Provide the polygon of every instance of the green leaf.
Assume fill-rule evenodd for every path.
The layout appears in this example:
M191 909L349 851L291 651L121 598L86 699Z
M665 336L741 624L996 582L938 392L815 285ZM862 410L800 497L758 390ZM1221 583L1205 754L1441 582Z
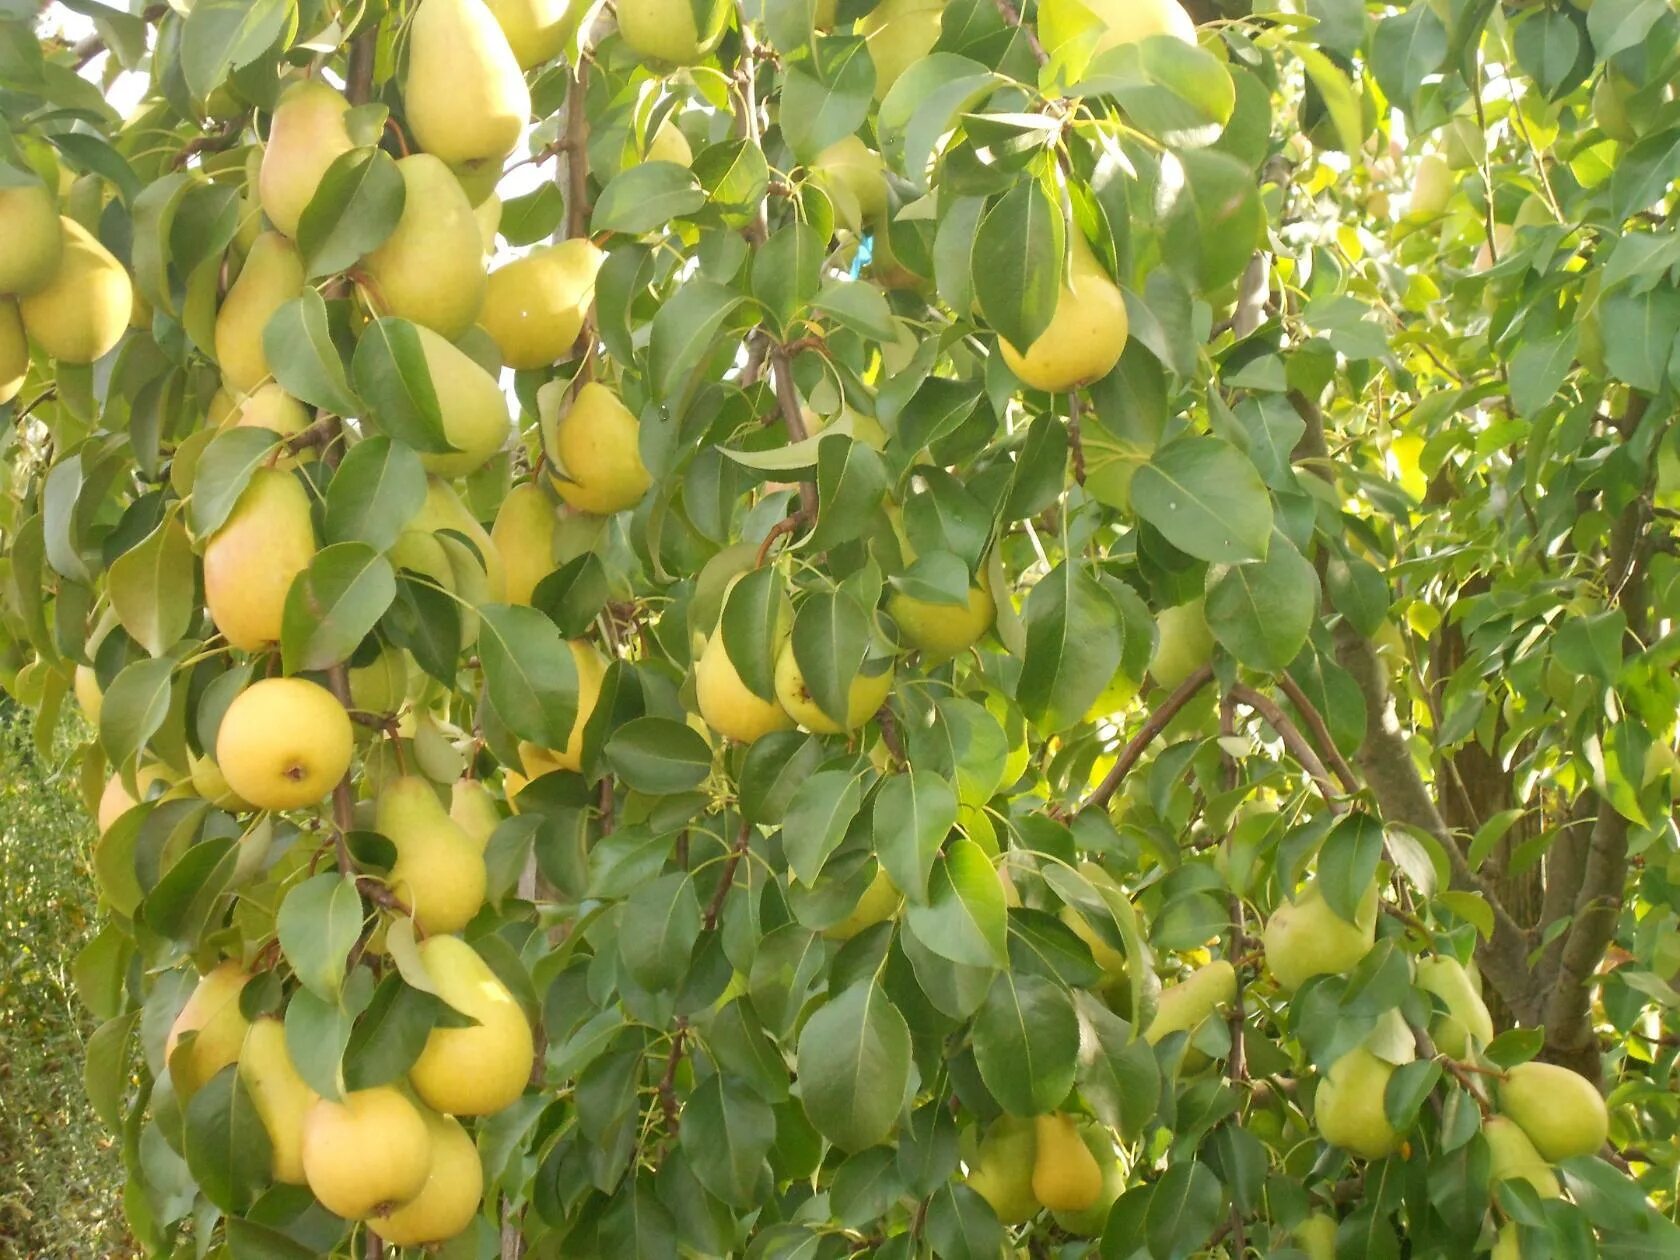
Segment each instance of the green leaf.
M401 219L406 201L406 185L393 157L376 147L355 148L339 155L326 170L299 221L297 243L310 280L344 271L385 242Z
M861 336L880 341L892 341L900 329L885 296L874 284L854 282L848 279L830 279L825 281L812 303L814 309Z
M1163 534L1174 546L1194 557L1214 563L1233 564L1265 558L1272 531L1272 507L1264 485L1252 463L1228 443L1209 435L1180 438L1160 448L1132 479L1132 501L1139 515Z
M795 220L777 229L751 258L751 286L754 299L759 302L776 325L785 329L804 310L822 287L822 268L827 245L808 224Z
M388 560L364 542L343 542L327 546L313 556L308 567L294 579L285 600L281 639L283 666L287 673L323 670L348 660L366 636L372 632L394 600L397 592L395 574Z
M1224 1190L1218 1179L1205 1164L1195 1160L1184 1160L1171 1165L1156 1183L1150 1196L1144 1220L1145 1241L1152 1260L1185 1260L1203 1247L1225 1214Z
M619 923L618 950L624 964L637 983L654 992L672 988L686 975L702 926L702 912L691 875L673 871L641 887L626 900Z
M1372 886L1383 851L1383 829L1376 818L1362 811L1353 811L1340 818L1325 839L1318 858L1317 884L1331 910L1346 922L1354 923L1361 900Z
M190 539L178 516L172 515L140 543L116 559L108 571L107 590L113 610L127 634L155 658L163 655L187 634L196 611L194 558Z
M564 194L556 183L545 181L533 191L505 201L498 232L514 248L531 245L550 237L564 220L565 212Z
M733 584L726 594L719 629L729 661L747 688L761 699L774 700L775 658L786 632L787 598L781 577L773 567L767 566L747 572Z
M326 304L318 292L307 288L302 296L281 306L271 317L263 331L263 350L274 376L285 392L311 405L341 416L360 415L361 404L349 387L343 362L329 332Z
M1212 292L1239 279L1262 242L1267 218L1252 171L1243 163L1223 153L1206 150L1190 150L1178 154L1164 208L1165 246L1170 264L1203 293Z
M903 1106L910 1079L911 1039L905 1019L874 979L857 982L819 1008L806 1023L798 1039L796 1066L804 1111L817 1131L844 1151L856 1151L878 1144L891 1134Z
M322 872L291 888L280 905L276 923L281 948L301 984L324 1001L337 1002L345 981L345 965L350 952L360 935L363 922L362 902L352 878L335 872Z
M1037 180L1025 180L986 209L974 238L971 263L975 297L987 322L1016 349L1024 353L1049 326L1058 306L1062 286L1067 227L1061 212Z
M344 1070L346 1087L353 1090L370 1088L397 1080L407 1072L423 1050L444 1006L439 997L408 985L400 974L389 972L379 984L368 1008L356 1024L345 1051Z
M800 162L811 163L829 146L858 130L867 117L875 82L875 68L864 39L854 36L832 35L819 37L786 59L779 117L784 138Z
M372 436L354 445L344 457L327 488L324 533L328 544L360 542L382 552L389 550L408 523L424 505L427 491L426 474L418 454L408 446L383 436Z
M196 1182L207 1198L228 1214L242 1212L271 1177L271 1148L268 1134L236 1069L230 1066L219 1072L195 1092L185 1108L185 1158Z
M948 781L939 774L912 764L905 773L886 777L873 799L872 826L876 855L895 886L914 903L924 903L928 897L928 881L937 855L958 818L957 797Z
M338 1000L322 998L308 988L299 989L289 999L284 1017L287 1050L300 1076L318 1093L325 1097L338 1098L343 1088L340 1067L356 1019L369 1004L374 988L371 972L359 967L351 972Z
M1161 1072L1148 1041L1133 1035L1133 1029L1088 992L1075 996L1081 1023L1080 1054L1076 1071L1080 1094L1097 1117L1128 1141L1137 1141L1157 1111L1162 1091Z
M862 782L851 770L822 770L804 779L793 793L782 822L790 872L803 885L814 886L828 858L840 844L862 805Z
M681 1113L679 1141L696 1178L716 1197L734 1207L752 1206L767 1156L776 1138L776 1116L769 1105L736 1079L716 1071L690 1095Z
M933 866L927 905L910 905L907 925L929 950L953 962L975 967L1008 966L1007 915L1002 883L984 851L972 840L957 838Z
M708 778L712 764L711 750L704 737L684 723L661 717L640 717L614 729L603 750L607 763L625 785L636 791L651 795L674 795L698 786Z
M1096 55L1073 91L1082 95L1106 95L1124 110L1130 123L1174 148L1198 147L1218 138L1236 107L1236 89L1231 76L1217 57L1199 46L1176 39L1150 38L1139 41L1128 41Z
M674 295L663 302L653 320L649 336L648 357L650 377L658 397L671 404L683 401L692 385L691 379L710 352L726 321L745 300L744 296L727 286L702 278L689 279Z
M1265 560L1209 569L1205 609L1207 621L1217 640L1240 664L1259 671L1275 673L1285 668L1305 646L1309 632L1317 622L1320 594L1317 572L1286 538L1274 535Z
M106 690L100 713L100 741L111 764L125 767L163 725L169 714L175 661L171 656L135 661L124 667Z
M406 320L387 316L372 323L361 335L351 364L357 390L366 398L371 419L387 434L418 452L449 453L458 449L449 442L417 326Z
M1579 82L1582 76L1576 71L1582 48L1582 33L1574 20L1564 11L1545 9L1533 13L1516 25L1513 40L1517 63L1533 79L1547 98L1554 99Z
M228 72L256 61L280 39L293 15L293 0L204 0L188 9L180 40L180 62L186 83L195 100L203 102L226 79Z
M106 1020L88 1039L84 1050L83 1075L84 1088L94 1112L107 1127L114 1131L122 1128L122 1100L128 1086L131 1054L130 1041L140 1020L140 1010Z
M1290 49L1302 63L1312 86L1319 93L1335 130L1340 150L1349 153L1358 153L1364 132L1361 103L1347 74L1322 52L1304 43L1290 43Z
M1574 674L1596 678L1606 685L1614 685L1623 668L1623 647L1627 626L1626 616L1620 609L1613 608L1565 618L1558 626L1552 639L1552 651L1560 665Z
M851 685L862 665L870 640L870 615L854 597L843 591L819 592L807 597L795 613L792 634L792 649L805 685L818 707L834 721L847 726Z
M1017 700L1028 719L1047 732L1063 731L1080 722L1121 665L1124 631L1120 608L1106 589L1079 564L1064 562L1034 586L1026 601L1023 615L1027 634L1026 653L1016 691Z
M1599 60L1606 61L1623 51L1636 47L1644 41L1657 23L1673 11L1667 0L1605 0L1587 10L1587 27Z
M1680 333L1680 290L1662 287L1641 294L1619 291L1601 297L1598 309L1604 347L1605 362L1611 376L1637 389L1655 394L1667 378L1669 364L1676 338Z
M552 621L531 607L487 603L479 608L481 623L479 647L488 693L499 717L514 734L549 749L566 748L577 714L578 682L576 665L571 651Z
M650 160L628 168L612 178L602 190L594 205L590 231L641 234L658 228L672 220L691 215L706 204L706 195L692 171L674 162Z
M970 1186L959 1182L948 1181L937 1189L928 1201L924 1230L935 1255L945 1260L990 1260L1006 1251L1007 1239L1004 1230L986 1200Z
M1371 40L1371 67L1384 92L1391 100L1404 104L1412 102L1427 79L1441 68L1450 49L1446 25L1432 7L1425 5L1411 5L1402 13L1383 18L1377 25Z
M1005 1110L1019 1116L1035 1116L1061 1107L1074 1083L1079 1041L1079 1025L1069 993L1054 982L1034 974L1003 971L996 976L985 1002L975 1018L972 1035L976 1064L987 1089Z
M819 508L817 522L808 545L815 551L824 551L863 535L872 524L876 513L889 488L889 478L881 455L863 442L824 433L818 439L817 483Z
M266 429L242 426L220 431L205 446L199 456L193 476L190 517L193 533L201 539L208 537L223 524L247 486L254 472L266 463L277 444L277 435Z

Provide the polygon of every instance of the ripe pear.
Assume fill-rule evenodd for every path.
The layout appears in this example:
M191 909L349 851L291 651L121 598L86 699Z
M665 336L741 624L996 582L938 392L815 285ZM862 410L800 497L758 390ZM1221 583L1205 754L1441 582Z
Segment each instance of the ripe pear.
M1035 1116L1035 1155L1031 1180L1034 1196L1044 1207L1061 1212L1084 1212L1097 1202L1103 1192L1103 1176L1099 1164L1081 1137L1073 1117L1060 1113Z
M579 238L540 248L491 272L479 321L495 342L506 365L520 371L549 367L571 352L594 298L595 280L606 255L586 239Z
M464 778L456 781L452 788L449 816L462 830L482 854L501 819L501 814L491 793L481 780Z
M277 1018L267 1017L256 1020L246 1034L237 1067L270 1140L273 1177L278 1182L295 1185L306 1184L302 1153L303 1133L308 1112L319 1097L298 1073L286 1046L284 1024Z
M1180 983L1163 988L1159 996L1156 1013L1144 1036L1152 1046L1171 1033L1180 1031L1192 1033L1221 1007L1231 1002L1236 995L1236 973L1230 961L1219 959L1199 968Z
M1356 967L1374 945L1378 895L1375 882L1362 895L1353 924L1342 919L1330 908L1316 882L1274 912L1263 931L1263 945L1267 966L1281 988L1292 992L1312 976L1324 974L1344 974Z
M368 1230L394 1246L416 1246L447 1241L462 1233L474 1220L483 1197L484 1183L483 1166L472 1138L457 1120L425 1110L422 1114L430 1134L432 1159L429 1174L421 1191L407 1203L389 1213L369 1218Z
M41 182L0 189L0 239L7 241L7 249L0 256L0 294L16 295L32 293L50 282L60 267L64 241L56 200L50 190Z
M148 799L152 788L160 784L169 782L172 774L164 767L154 763L138 767L135 776L138 798L130 794L120 772L113 772L107 782L96 811L96 824L100 834L107 832L114 823L143 800Z
M527 741L520 742L519 751L527 779L534 779L555 770L580 771L584 729L598 701L608 662L593 645L583 640L568 640L578 678L578 693L576 714L566 747L562 750L545 750Z
M1420 160L1412 181L1408 219L1418 223L1433 220L1445 212L1457 183L1448 164L1438 153L1428 153Z
M1108 375L1118 361L1128 338L1129 322L1121 291L1100 265L1081 232L1075 228L1068 232L1068 269L1051 323L1022 355L1007 339L999 337L999 347L1010 370L1029 387L1052 392L1064 392Z
M404 92L407 121L421 148L452 166L485 161L500 162L518 143L531 113L531 100L521 67L495 17L482 0L422 0L410 23L408 72Z
M1494 1029L1488 1008L1474 987L1466 970L1455 958L1443 955L1418 960L1415 977L1420 988L1439 997L1446 1006L1446 1011L1433 1016L1428 1028L1436 1047L1453 1058L1465 1058L1472 1042L1483 1047L1493 1039Z
M884 704L892 688L893 670L889 667L877 674L858 673L852 680L847 697L848 709L844 724L837 722L819 706L809 691L793 651L791 638L779 650L775 673L775 691L781 706L797 724L816 734L836 734L857 729L869 720Z
M721 34L721 28L705 32L698 30L693 5L687 0L621 0L617 12L619 32L626 45L643 59L676 65L692 65L709 53Z
M791 728L795 723L778 702L761 698L745 685L727 652L720 629L710 636L695 668L696 697L701 717L709 727L723 737L742 743L750 743L771 732Z
M1489 1254L1489 1260L1523 1260L1523 1253L1521 1244L1519 1227L1515 1221L1507 1220L1500 1227L1493 1247Z
M428 478L427 498L420 512L410 520L407 532L426 534L448 531L462 535L479 552L491 599L503 600L507 589L505 568L501 554L492 537L472 514L451 485L439 476ZM449 576L447 557L443 558L446 571L439 579L453 590L453 578ZM398 560L394 550L393 564Z
M249 804L232 791L216 762L209 756L198 757L188 752L189 771L192 790L198 796L219 808L235 812L242 812L250 809Z
M506 603L529 605L536 585L555 570L555 534L557 523L555 508L545 491L538 484L526 482L513 487L503 501L491 531L491 537L503 561Z
M1104 987L1125 982L1129 975L1126 958L1122 952L1116 949L1094 929L1082 913L1070 905L1063 905L1059 917L1090 950L1094 960L1108 977Z
M884 0L856 22L855 33L863 38L875 69L874 98L881 101L904 71L927 55L939 38L945 0Z
M1034 1121L1005 1114L994 1121L981 1141L977 1155L967 1174L967 1185L986 1200L1001 1223L1007 1226L1025 1222L1035 1215L1041 1206L1034 1193L1036 1154L1036 1126Z
M98 729L104 696L95 671L90 665L76 665L73 677L73 692L79 708L90 727Z
M947 660L965 651L980 639L992 625L996 614L995 602L987 590L977 586L970 588L966 605L956 605L923 600L895 590L888 598L887 610L897 625L903 641L920 651L927 661L936 662Z
M551 477L556 490L570 507L596 515L609 515L632 507L640 501L653 480L639 454L639 422L610 388L594 380L583 387L554 429L554 453L565 474Z
M205 599L213 622L233 647L252 653L267 649L280 639L285 600L296 575L308 567L317 550L308 492L293 473L275 468L258 468L225 521L205 543L203 559Z
M128 328L134 300L132 282L122 264L83 226L70 218L61 218L63 250L58 267L47 282L19 299L18 307L25 330L40 351L64 365L92 364L113 349Z
M238 1060L249 1026L240 1010L240 995L251 977L238 963L226 960L203 976L172 1024L166 1040L165 1055L178 1097L187 1099L220 1070ZM188 1032L196 1035L177 1061L176 1052L179 1042Z
M1338 1229L1338 1219L1324 1212L1314 1212L1298 1224L1293 1231L1295 1243L1308 1260L1336 1260L1335 1249L1335 1240Z
M434 1027L408 1076L423 1102L447 1115L489 1115L519 1099L529 1081L535 1053L532 1031L524 1012L507 988L469 944L454 936L434 936L419 944L419 955L440 997L456 1010L479 1021L472 1027Z
M385 783L377 798L375 829L392 841L398 855L388 877L394 895L409 907L416 923L426 934L456 932L472 920L484 903L487 875L481 849L448 814L428 781L416 776L402 776Z
M460 477L473 473L504 445L511 429L507 400L494 377L449 341L421 324L415 327L437 399L445 437L458 450L448 453L422 453L421 460L427 471L441 477Z
M277 232L266 232L257 238L236 281L227 293L216 316L214 340L217 360L221 369L224 386L235 393L249 394L272 376L263 346L263 333L271 317L284 304L300 296L305 284L304 268L293 243Z
M482 250L485 255L493 255L496 251L496 243L504 207L501 198L493 192L473 206L474 217L479 229Z
M1499 1110L1522 1128L1544 1159L1555 1161L1597 1153L1608 1141L1609 1119L1605 1101L1593 1083L1567 1068L1543 1062L1529 1062L1510 1068L1498 1089Z
M1318 1089L1313 1110L1319 1131L1325 1141L1366 1159L1381 1159L1399 1150L1403 1136L1390 1125L1384 1109L1384 1094L1395 1067L1362 1047L1357 1047L1334 1062Z
M878 867L876 874L848 915L823 931L822 935L828 940L847 941L867 929L894 917L903 903L903 896L892 881L884 867Z
M354 147L345 122L350 106L344 95L323 81L310 79L292 84L281 96L275 108L258 175L258 193L263 211L276 230L289 238L296 238L302 214L313 198L324 175L335 160Z
M258 810L292 810L317 803L343 778L353 755L354 740L350 719L339 701L326 689L304 679L275 677L256 681L239 694L228 707L218 731L215 756L231 789Z
M1160 35L1171 36L1192 44L1196 42L1195 24L1177 0L1047 0L1039 7L1038 32L1045 51L1053 52L1064 43L1093 29L1099 30L1093 53Z
M238 401L227 419L230 427L256 427L265 428L283 437L289 437L301 432L312 422L311 413L305 404L289 395L276 383L271 381L258 386L255 391Z
M406 189L405 207L393 231L378 248L362 258L361 267L380 313L414 321L452 342L468 330L477 318L484 301L487 284L482 233L473 209L453 172L433 154L419 152L396 162Z
M1505 1180L1526 1180L1541 1198L1559 1198L1563 1195L1561 1185L1553 1168L1539 1152L1523 1129L1513 1121L1499 1115L1484 1119L1482 1130L1490 1151L1490 1178L1495 1183Z
M1212 657L1214 639L1205 617L1204 600L1199 597L1189 602L1162 610L1157 616L1157 642L1150 662L1149 673L1157 684L1168 689L1176 688Z
M0 405L9 402L22 390L30 365L29 347L17 302L10 298L0 298Z
M1082 1237L1096 1237L1103 1233L1111 1207L1125 1189L1126 1171L1120 1160L1111 1134L1103 1125L1087 1121L1077 1125L1079 1136L1097 1163L1102 1177L1101 1190L1096 1200L1083 1211L1056 1211L1053 1215L1058 1226L1068 1233Z
M659 161L670 162L685 167L692 166L693 156L692 148L682 130L669 118L665 118L647 143L645 160L650 162Z
M502 31L520 67L527 70L553 60L562 52L567 41L577 28L584 6L569 0L485 0Z
M881 156L866 145L861 138L854 134L842 138L823 151L812 164L811 176L829 195L835 206L838 219L854 232L860 231L864 224L882 220L888 208L888 189L885 163Z
M426 1184L432 1160L432 1137L420 1110L396 1088L384 1086L345 1093L341 1100L318 1099L306 1113L301 1156L308 1186L322 1206L346 1220L360 1220L385 1213L415 1198Z

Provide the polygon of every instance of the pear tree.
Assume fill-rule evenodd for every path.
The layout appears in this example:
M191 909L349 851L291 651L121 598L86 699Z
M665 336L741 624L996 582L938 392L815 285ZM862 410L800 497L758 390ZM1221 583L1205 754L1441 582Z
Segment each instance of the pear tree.
M102 915L73 969L91 1024L84 1080L124 1167L127 1228L145 1255L222 1260L376 1257L1298 1257L1677 1255L1680 704L1680 14L1672 0L750 0L422 0L338 7L302 0L0 4L0 686L34 711L39 755L71 728Z

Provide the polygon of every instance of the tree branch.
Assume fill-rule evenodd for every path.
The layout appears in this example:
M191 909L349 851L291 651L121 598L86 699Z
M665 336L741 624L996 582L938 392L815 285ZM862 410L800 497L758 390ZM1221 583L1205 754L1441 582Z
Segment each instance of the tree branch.
M1020 12L1012 0L994 0L996 8L1006 25L1016 28L1026 39L1027 43L1037 62L1041 66L1047 63L1048 55L1033 29L1024 23Z
M1279 685L1306 725L1314 742L1347 794L1354 795L1360 791L1361 785L1356 775L1337 747L1325 720L1313 705L1301 687L1288 673L1284 672L1278 676Z
M743 820L736 840L724 864L717 887L703 914L703 929L709 933L717 928L727 896L733 885L737 867L750 846L753 825Z
M1337 792L1328 772L1309 741L1273 700L1251 687L1238 683L1231 688L1230 694L1233 699L1253 710L1279 734L1289 752L1313 781L1318 792L1333 812L1342 813L1348 809L1347 801Z
M1141 729L1122 749L1114 766L1075 812L1081 813L1088 809L1105 807L1143 753L1176 716L1213 678L1212 665L1204 665L1191 675L1164 701L1152 711Z

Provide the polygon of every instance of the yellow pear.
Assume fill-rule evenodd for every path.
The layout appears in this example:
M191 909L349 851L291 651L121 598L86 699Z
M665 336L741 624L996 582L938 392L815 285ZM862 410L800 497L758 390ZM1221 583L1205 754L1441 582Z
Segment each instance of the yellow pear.
M834 734L857 729L873 717L885 702L892 689L893 672L890 666L878 674L858 673L852 680L848 693L848 710L844 724L837 722L819 706L807 687L789 639L779 650L775 673L775 691L782 708L799 725L816 734Z
M1489 1175L1492 1181L1515 1180L1527 1181L1541 1198L1559 1198L1562 1194L1561 1185L1555 1172L1521 1127L1509 1119L1499 1116L1485 1118L1482 1129L1490 1151Z
M499 1111L521 1097L530 1077L535 1053L532 1031L522 1008L496 975L469 944L454 936L434 936L419 944L419 954L439 996L454 1009L478 1021L471 1027L433 1027L408 1077L423 1101L443 1114L480 1116Z
M606 255L585 238L536 249L490 273L480 323L496 343L505 364L519 371L549 367L571 352L594 298L596 276Z
M473 919L484 903L487 875L481 849L447 813L429 782L414 775L392 779L381 788L377 799L375 829L393 842L397 855L389 876L391 890L410 910L417 925L427 934L457 932Z
M504 206L501 198L492 192L473 207L475 220L478 226L483 254L490 255L496 253L496 242Z
M1079 1136L1098 1165L1102 1179L1100 1193L1088 1208L1077 1211L1056 1211L1053 1215L1058 1226L1070 1234L1082 1237L1096 1237L1102 1234L1113 1204L1125 1189L1126 1171L1121 1162L1111 1133L1103 1126L1094 1122L1084 1122L1078 1125Z
M225 961L203 976L172 1024L166 1040L165 1055L178 1097L186 1100L221 1069L237 1061L249 1027L240 1010L240 997L251 976L233 961ZM194 1040L176 1058L176 1050L183 1036L194 1033Z
M73 692L79 708L90 726L98 729L104 696L95 671L90 665L76 665L73 677Z
M481 0L422 0L409 25L409 63L403 99L410 128L421 148L450 165L490 161L498 164L518 143L531 113L531 99L521 68L496 18Z
M346 116L351 106L342 93L320 80L304 80L289 86L277 102L258 174L258 189L262 210L278 232L295 239L303 212L312 200L328 167L354 146L347 129Z
M128 811L150 796L150 790L159 784L169 782L171 775L166 768L156 763L138 767L135 776L139 797L130 794L120 772L113 772L107 781L96 810L96 825L101 835Z
M34 183L15 187L0 187L0 238L8 242L4 253L0 253L0 294L15 295L32 293L50 282L60 267L64 238L55 198L43 183Z
M507 587L504 561L491 535L470 512L452 486L438 476L429 477L427 498L420 512L409 522L408 533L430 534L445 531L460 534L470 542L480 555L491 599L504 600ZM443 560L445 570L439 580L453 588L446 556ZM398 559L393 551L393 564ZM423 567L421 571L432 571Z
M482 780L464 778L457 781L452 788L449 816L462 830L482 853L502 819L494 798Z
M593 380L583 388L555 427L554 453L565 474L556 473L552 478L556 490L569 506L595 515L608 515L637 505L651 484L651 476L639 455L639 422L610 388Z
M275 468L258 468L226 520L205 543L203 559L205 599L213 621L234 648L255 653L273 646L280 638L285 600L296 575L307 568L317 549L308 494L294 473Z
M249 394L272 375L263 346L263 333L270 319L281 306L301 295L306 280L301 260L293 243L277 232L266 232L257 238L238 277L224 299L216 316L214 340L216 355L225 387L236 393Z
M1173 690L1211 659L1215 641L1206 620L1203 599L1199 597L1186 603L1161 610L1157 615L1157 640L1148 673L1159 686Z
M1545 1062L1529 1062L1510 1068L1498 1089L1499 1110L1522 1128L1544 1159L1555 1161L1598 1153L1608 1140L1609 1119L1605 1101L1592 1081L1569 1069Z
M1033 1196L1045 1207L1060 1212L1083 1212L1097 1202L1103 1192L1103 1176L1098 1162L1081 1137L1074 1119L1060 1112L1035 1117L1035 1154L1032 1176Z
M1295 1242L1307 1260L1335 1260L1335 1240L1338 1228L1337 1218L1323 1212L1314 1212L1298 1224L1293 1231Z
M691 166L693 159L692 149L685 135L669 117L662 121L647 144L646 160L650 162L659 161L669 162L685 167Z
M267 1017L256 1020L246 1034L237 1067L270 1140L273 1177L278 1182L295 1185L306 1184L302 1153L303 1133L308 1112L319 1097L298 1073L286 1045L284 1025L278 1018Z
M340 1100L318 1099L306 1114L302 1145L302 1161L309 1188L324 1208L348 1220L360 1220L386 1212L415 1198L426 1184L432 1160L432 1136L419 1108L395 1088L383 1086L346 1093Z
M710 636L695 667L696 697L701 717L711 729L726 738L750 744L766 733L792 728L794 721L775 700L765 700L750 690L742 680L727 652L720 629Z
M562 52L567 41L576 30L584 6L574 4L573 0L485 0L501 29L520 67L529 69L552 60Z
M886 608L898 627L903 641L920 651L929 661L943 661L966 651L992 626L997 608L990 593L981 587L970 587L966 605L947 604L920 599L895 590L889 597Z
M1156 1013L1144 1036L1152 1046L1173 1032L1192 1033L1219 1009L1232 1001L1236 993L1236 973L1230 961L1219 959L1202 966L1180 983L1163 988L1159 996Z
M1443 955L1418 960L1416 977L1419 987L1441 999L1447 1009L1434 1015L1429 1026L1430 1035L1438 1049L1452 1057L1462 1059L1469 1051L1472 1042L1483 1047L1493 1039L1494 1029L1488 1008L1474 987L1466 970L1455 958Z
M1064 392L1105 377L1118 362L1129 335L1128 316L1121 290L1102 268L1077 226L1068 231L1068 268L1050 324L1022 355L1007 339L999 337L1000 352L1012 372L1028 386L1051 392Z
M1489 1260L1523 1260L1523 1253L1518 1225L1515 1221L1507 1220L1500 1226L1494 1245L1489 1255Z
M848 915L823 931L822 935L828 940L847 941L867 929L892 918L896 915L903 901L902 895L892 881L884 867L878 867L876 874Z
M1041 1206L1034 1193L1036 1126L1034 1121L1004 1114L990 1125L980 1143L976 1157L968 1171L966 1184L989 1204L1000 1222L1006 1226L1022 1223L1035 1216Z
M569 640L568 645L572 654L578 678L578 694L575 720L564 750L545 750L527 741L522 741L519 750L527 780L557 770L580 772L584 729L598 701L608 662L593 645L584 640Z
M1070 39L1093 30L1100 31L1093 52L1100 52L1123 44L1139 42L1152 36L1167 35L1193 44L1196 40L1195 24L1178 0L1044 0L1038 12L1038 31L1044 48L1052 53Z
M65 217L61 222L63 245L61 261L48 282L19 299L18 308L27 335L45 355L63 364L91 364L114 348L128 327L133 305L133 289L129 275L120 262L83 226Z
M698 30L693 6L689 0L620 0L617 10L619 32L626 45L640 57L657 62L679 65L692 65L709 53L721 34L721 28L705 32Z
M1401 1145L1402 1135L1387 1121L1383 1097L1395 1067L1363 1047L1357 1047L1335 1061L1319 1086L1313 1108L1319 1132L1327 1142L1367 1159L1381 1159L1396 1152Z
M457 178L445 164L430 153L417 153L396 162L406 189L404 208L395 228L380 246L363 258L360 267L381 313L411 320L452 341L473 325L483 305L487 283L479 222Z
M230 789L220 768L210 756L197 757L188 752L189 770L193 793L219 808L235 812L241 812L249 809L250 805Z
M29 369L29 347L17 302L10 298L0 298L0 405L9 402L21 391Z
M1267 967L1282 989L1292 992L1312 976L1344 974L1356 967L1374 945L1378 898L1375 882L1362 895L1353 924L1339 917L1325 900L1315 881L1293 900L1280 906L1267 922L1262 938Z
M1064 905L1060 912L1060 918L1088 947L1095 962L1107 975L1109 984L1124 982L1129 976L1126 957L1095 930L1080 911L1069 905Z
M307 406L286 393L278 384L271 381L258 386L255 391L238 401L228 419L231 427L256 427L265 428L284 437L290 437L302 431L312 422L312 416Z
M499 509L490 535L503 559L506 603L530 605L535 587L555 569L555 534L557 522L554 504L540 485L526 482L511 489Z
M882 100L904 71L927 55L939 38L944 0L884 0L856 22L855 32L864 39L875 68L874 96L877 101Z
M432 1159L427 1180L417 1195L401 1207L368 1220L368 1229L386 1242L398 1246L416 1246L447 1241L462 1233L476 1216L483 1197L484 1179L482 1164L472 1138L457 1120L428 1111L422 1113L430 1134Z
M437 400L445 437L458 450L447 453L422 453L421 460L427 471L441 477L464 477L479 468L506 443L511 427L508 404L495 378L449 341L423 325L415 326Z
M256 681L239 694L228 707L218 731L215 756L231 789L257 809L281 810L299 808L319 802L343 778L353 755L354 741L350 718L331 692L305 679L276 677Z
M859 232L864 224L878 221L885 215L888 205L888 191L885 160L854 134L844 137L824 150L811 165L812 178L828 193L836 208L837 219L854 232Z

